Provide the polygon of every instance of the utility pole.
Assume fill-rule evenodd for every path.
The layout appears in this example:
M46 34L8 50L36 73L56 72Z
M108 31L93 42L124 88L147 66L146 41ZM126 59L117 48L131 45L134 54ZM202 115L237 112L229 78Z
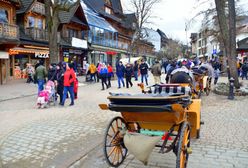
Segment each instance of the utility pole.
M186 22L185 21L185 26L186 40L186 44L187 48L186 46L186 53L188 57L188 39L187 32L188 26Z

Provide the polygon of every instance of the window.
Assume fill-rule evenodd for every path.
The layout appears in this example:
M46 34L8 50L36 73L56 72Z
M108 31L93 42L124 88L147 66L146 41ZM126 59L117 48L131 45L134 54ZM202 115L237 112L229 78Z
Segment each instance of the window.
M201 41L198 42L198 47L201 47Z
M28 18L28 27L35 27L35 18L30 16Z
M74 29L68 29L68 36L69 38L76 37L77 37L77 35L78 31Z
M8 18L8 11L4 9L0 9L0 23L8 23L9 19Z
M200 32L199 34L199 38L201 38L202 34Z
M37 28L42 29L43 29L43 23L42 19L37 19Z
M111 14L112 13L110 8L106 7L105 8L105 12L109 14Z

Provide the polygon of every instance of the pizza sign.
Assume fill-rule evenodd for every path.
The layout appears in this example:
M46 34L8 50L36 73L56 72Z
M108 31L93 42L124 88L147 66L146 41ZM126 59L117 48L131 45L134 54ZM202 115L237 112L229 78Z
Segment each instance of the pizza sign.
M36 52L35 54L35 58L49 58L49 53L44 53Z

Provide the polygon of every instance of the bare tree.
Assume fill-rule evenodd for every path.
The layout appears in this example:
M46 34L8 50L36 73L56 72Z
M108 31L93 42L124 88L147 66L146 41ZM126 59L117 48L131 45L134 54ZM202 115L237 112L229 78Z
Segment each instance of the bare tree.
M226 2L226 0L215 0L217 14L220 30L220 32L224 46L227 56L228 63L231 77L233 77L235 81L235 87L238 88L239 88L239 82L236 64L236 21L235 4L234 0L229 0ZM227 2L228 4L228 12L226 12L226 7L225 9L226 4ZM228 19L228 20L226 19L227 17Z
M48 32L49 40L49 46L50 62L55 63L59 61L59 55L58 36L58 28L60 24L59 15L60 12L63 11L68 11L68 13L70 9L78 3L80 3L80 0L76 0L78 1L76 2L73 0L45 0L45 4L46 18Z
M183 55L183 49L182 45L178 40L168 39L166 47L162 48L162 49L158 55L161 58L159 59L165 58L169 60L173 60L178 58L179 55Z
M139 51L138 46L139 46L141 41L145 39L146 35L147 34L143 32L145 24L151 23L150 22L149 20L152 16L152 10L155 4L159 3L162 0L131 0L131 3L134 9L137 23L135 32L132 38L131 44L129 50L130 48L131 52L136 51L136 54L139 55Z

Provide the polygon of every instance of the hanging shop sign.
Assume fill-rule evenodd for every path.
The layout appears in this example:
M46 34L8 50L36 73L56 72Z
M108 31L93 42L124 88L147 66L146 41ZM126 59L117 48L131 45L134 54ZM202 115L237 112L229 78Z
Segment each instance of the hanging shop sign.
M9 59L9 53L8 52L0 51L0 59Z
M72 45L73 47L77 47L81 48L86 49L88 48L87 41L85 40L80 39L73 37L72 38Z
M35 58L49 58L49 53L47 53L35 52Z
M80 55L84 52L80 50L69 49L69 53Z

